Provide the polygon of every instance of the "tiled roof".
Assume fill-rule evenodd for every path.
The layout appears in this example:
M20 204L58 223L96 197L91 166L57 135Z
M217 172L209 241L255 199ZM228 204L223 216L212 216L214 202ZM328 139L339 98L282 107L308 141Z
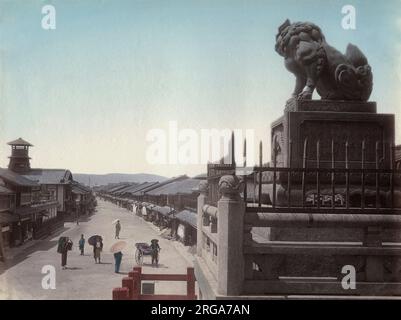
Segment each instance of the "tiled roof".
M72 174L69 170L63 169L32 169L28 172L23 174L24 177L31 180L39 183L40 184L63 184L68 183L73 180Z
M117 194L120 195L127 193L129 193L143 187L147 186L150 183L146 182L143 182L143 183L131 185L127 186L121 190L118 191ZM154 183L156 183L155 181Z
M158 183L152 186L141 191L140 194L148 193L149 192L154 189L162 187L176 181L184 180L189 178L185 175L181 175L181 176L171 178L171 179L166 180L162 182L158 182Z
M72 192L76 194L87 194L91 192L91 190L85 186L77 182L74 182L72 185Z
M11 190L5 187L0 185L0 194L12 194L15 193Z
M32 144L26 141L21 138L19 138L15 140L7 143L9 145L26 146L33 146Z
M200 182L200 180L191 178L187 178L187 179L175 181L172 182L162 186L159 186L151 190L146 192L147 195L165 195L186 194L190 194L194 193L197 189Z
M197 214L194 212L186 209L174 214L175 218L183 222L187 223L196 229L197 227Z
M126 187L131 185L130 183L126 182L122 183L118 183L118 184L113 186L106 191L109 193L113 193Z
M146 182L134 188L129 190L123 193L134 195L139 194L143 191L149 189L147 188L152 188L154 186L158 184L158 182Z
M102 186L97 187L98 189L98 191L109 192L109 190L110 190L116 187L121 185L121 183L109 183L109 184Z
M138 184L136 183L131 183L127 185L121 188L120 188L113 192L113 194L120 195L125 193L125 192L138 186Z
M12 184L19 186L35 187L39 186L36 182L29 179L23 176L8 169L0 168L0 178L2 178L6 181Z
M162 206L155 206L150 209L154 211L155 211L165 216L166 216L174 212L174 209L170 207L166 206L160 207Z

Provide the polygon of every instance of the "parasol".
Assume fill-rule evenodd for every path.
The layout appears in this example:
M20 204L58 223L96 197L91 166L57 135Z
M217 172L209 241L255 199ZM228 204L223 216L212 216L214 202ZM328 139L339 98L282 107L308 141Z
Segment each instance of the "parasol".
M97 240L98 239L102 240L102 237L99 235L94 235L92 236L88 239L88 243L93 246L94 246Z
M127 246L127 242L123 241L119 241L115 243L111 246L110 251L112 253L116 253L121 251Z
M120 219L115 219L112 223L112 224L116 224L119 220Z

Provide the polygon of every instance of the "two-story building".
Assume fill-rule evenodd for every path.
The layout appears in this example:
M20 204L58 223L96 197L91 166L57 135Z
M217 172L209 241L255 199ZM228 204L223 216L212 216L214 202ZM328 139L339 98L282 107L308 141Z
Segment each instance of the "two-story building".
M12 141L7 144L11 146L11 154L8 169L20 175L25 178L35 182L36 184L40 186L40 194L47 196L49 200L58 201L58 206L57 210L60 215L61 214L66 212L66 203L71 197L71 184L73 180L72 174L69 170L63 169L54 169L32 168L31 169L29 153L29 148L34 146L32 144L20 138L19 139Z
M13 213L15 209L15 193L11 190L7 188L2 184L0 184L0 261L3 260L5 253L5 249L10 246L11 233L12 229L12 224L18 221L18 219Z
M24 177L37 183L41 186L41 192L49 195L50 199L54 200L58 202L58 206L57 210L60 215L67 213L66 204L68 200L72 199L72 186L73 178L72 174L69 170L63 169L37 169L35 168L25 172L22 174Z
M0 185L11 193L14 199L13 204L5 210L12 215L8 216L10 221L9 228L8 242L11 246L20 244L33 237L33 228L36 218L35 214L37 210L33 206L35 202L34 199L37 198L40 192L40 186L36 183L8 169L0 168Z
M94 211L96 204L96 200L94 195L91 189L80 183L75 181L71 183L72 189L72 196L71 200L66 204L68 204L67 211L72 212L72 215L76 218L82 215L90 214Z
M0 168L0 185L11 191L14 195L15 201L14 207L6 210L11 214L1 215L11 222L6 227L8 234L3 236L3 241L6 236L8 245L12 246L20 244L32 238L40 238L50 233L62 224L62 218L59 213L64 212L66 199L69 195L68 190L69 183L72 179L71 173L67 170L43 169L32 169L30 165L29 149L33 145L20 138L8 143L11 147L11 154L8 169Z

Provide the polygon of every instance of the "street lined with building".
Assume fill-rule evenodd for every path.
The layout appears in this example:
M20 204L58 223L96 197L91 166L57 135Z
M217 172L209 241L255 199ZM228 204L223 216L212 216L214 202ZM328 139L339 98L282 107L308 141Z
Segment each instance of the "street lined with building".
M0 264L0 299L111 299L112 289L119 286L122 278L130 272L135 264L135 242L149 242L154 238L159 239L161 248L159 268L152 266L149 257L145 257L142 267L143 273L164 274L186 273L186 268L192 266L190 253L181 246L160 236L160 232L149 223L123 208L100 200L96 212L78 225L74 223L66 223L64 232L55 235L45 240L40 240L31 247L28 252L21 251L4 264ZM120 239L127 242L128 246L123 250L122 264L119 274L114 273L114 263L113 254L108 251L114 241L114 227L112 223L114 219L119 219L122 225ZM87 240L93 234L103 235L104 248L101 257L101 264L95 264L93 257L93 247L86 243L85 255L81 257L78 248L78 241L82 233ZM67 270L62 270L60 263L61 256L57 251L57 241L60 236L67 236L74 242L73 250L68 252ZM185 284L177 282L168 283L153 281L155 293L164 294L180 294L185 293ZM56 272L56 289L43 289L41 285L44 275L40 272L45 265L55 266Z

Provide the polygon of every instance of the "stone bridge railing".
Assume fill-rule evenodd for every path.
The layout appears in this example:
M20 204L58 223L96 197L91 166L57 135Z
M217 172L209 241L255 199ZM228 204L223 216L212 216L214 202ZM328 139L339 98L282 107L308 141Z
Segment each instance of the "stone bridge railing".
M210 279L205 279L208 285L215 286L218 294L225 295L237 295L241 294L242 290L244 271L243 240L244 240L243 223L244 219L245 205L240 196L239 189L240 184L237 176L223 176L219 183L219 191L221 195L216 207L207 204L208 184L202 181L199 187L200 193L198 198L197 237L197 249L198 263L203 265L205 271L210 273ZM202 279L203 275L199 274L196 279ZM208 297L204 291L204 297Z
M401 215L388 213L348 214L343 211L336 213L319 212L307 213L263 212L247 212L241 193L241 183L237 176L223 176L219 183L219 192L221 196L216 206L208 205L208 182L201 182L198 200L197 235L197 258L195 262L195 272L201 293L199 297L209 299L245 296L292 295L367 295L382 296L401 295L401 247L400 243ZM252 228L270 228L278 232L284 229L294 231L294 237L288 241L277 241L277 239L266 239L258 242L254 240L252 230ZM355 270L355 288L343 288L344 266L352 266ZM333 239L297 240L297 230L308 233L334 234ZM341 234L348 235L354 232L358 233L357 240L342 239Z

